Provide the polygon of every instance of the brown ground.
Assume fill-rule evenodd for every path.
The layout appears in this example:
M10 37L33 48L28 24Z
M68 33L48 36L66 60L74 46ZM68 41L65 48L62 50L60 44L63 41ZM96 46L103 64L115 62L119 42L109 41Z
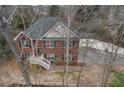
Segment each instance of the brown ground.
M60 86L62 85L63 75L63 69L62 71L63 67L61 66L54 66L54 68L57 68L51 71L50 72L43 69L44 68L38 69L38 66L34 65L32 71L31 69L29 65L30 64L26 65L26 66L28 70L28 72L30 76L31 82L34 84L52 85L60 85ZM0 63L0 86L8 86L12 84L25 84L25 82L20 71L19 70L17 65L14 60L8 60L10 61L5 61L4 63L4 61ZM87 87L91 86L89 87L101 86L102 78L102 72L103 70L101 65L95 64L91 64L93 65L87 65L83 67L83 70L81 75L80 86ZM79 73L78 71L80 70L80 66L75 66L77 67L70 67L71 71L70 69L69 76L69 86L76 86ZM124 67L122 66L117 66L113 69L116 70L123 72L124 71Z
M8 61L9 60L1 62L0 63L0 86L6 86L13 83L22 83L23 82L23 78L20 71L19 70L17 66L17 65L14 60Z

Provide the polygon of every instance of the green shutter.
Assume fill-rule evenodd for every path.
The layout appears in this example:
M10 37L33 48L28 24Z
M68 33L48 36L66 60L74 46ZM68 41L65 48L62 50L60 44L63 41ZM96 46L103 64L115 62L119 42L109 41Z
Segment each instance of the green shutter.
M62 59L64 63L64 55L62 55Z
M45 49L46 47L46 42L44 40L43 45Z
M64 41L62 41L62 48L64 48Z
M56 41L54 41L54 48L56 48Z
M73 42L73 47L75 47L75 41L71 41Z
M56 53L55 56L54 60L56 60Z

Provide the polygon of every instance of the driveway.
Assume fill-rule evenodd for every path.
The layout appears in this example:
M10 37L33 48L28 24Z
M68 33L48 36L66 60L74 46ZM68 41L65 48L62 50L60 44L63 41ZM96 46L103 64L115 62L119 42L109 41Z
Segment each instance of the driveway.
M81 48L80 46L79 51L79 56L78 60L79 62L83 62L84 61L86 63L93 64L94 63L105 64L105 59L105 57L107 61L106 62L109 63L111 58L111 53L107 53L106 57L105 54L106 53L102 51L97 49L91 48L87 48L83 47ZM120 55L118 54L115 60L114 64L117 65L124 65L124 56L122 55ZM113 60L113 57L112 58Z

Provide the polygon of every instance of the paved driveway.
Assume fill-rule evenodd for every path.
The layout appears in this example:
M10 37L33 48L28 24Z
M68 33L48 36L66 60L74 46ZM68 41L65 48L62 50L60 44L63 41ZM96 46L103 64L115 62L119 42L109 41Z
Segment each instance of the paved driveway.
M81 62L84 60L85 62L90 64L94 63L98 63L103 64L105 63L105 58L106 58L107 61L106 62L109 63L111 58L111 54L109 53L108 52L106 56L105 56L105 52L95 49L91 48L87 48L81 47L83 48L79 48L79 56L78 61ZM124 65L124 56L122 55L118 55L115 60L114 64L119 65ZM84 56L86 55L86 57ZM85 57L85 60L84 58Z

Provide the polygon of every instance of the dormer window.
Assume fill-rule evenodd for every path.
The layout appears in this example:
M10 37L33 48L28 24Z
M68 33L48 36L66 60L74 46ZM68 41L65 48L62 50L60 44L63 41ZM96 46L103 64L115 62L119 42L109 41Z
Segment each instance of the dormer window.
M20 39L20 43L22 48L30 48L31 47L31 43L29 39L27 39L24 37Z

